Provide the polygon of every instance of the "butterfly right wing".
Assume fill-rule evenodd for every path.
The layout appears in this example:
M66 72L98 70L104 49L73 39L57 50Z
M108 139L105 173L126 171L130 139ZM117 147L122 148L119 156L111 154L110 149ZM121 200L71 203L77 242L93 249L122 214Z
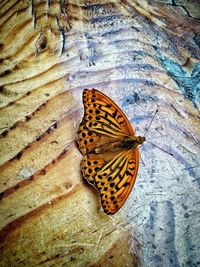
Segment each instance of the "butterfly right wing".
M105 212L110 215L114 214L121 208L128 197L132 189L135 182L138 170L139 162L139 153L138 149L131 149L131 150L118 153L113 159L105 164L96 174L95 179L95 183L98 190L100 194L102 205Z
M83 173L83 177L86 178L87 181L95 187L97 188L95 181L95 176L96 176L98 171L102 168L102 166L106 164L106 160L101 157L95 155L97 154L85 154L81 162L81 169Z

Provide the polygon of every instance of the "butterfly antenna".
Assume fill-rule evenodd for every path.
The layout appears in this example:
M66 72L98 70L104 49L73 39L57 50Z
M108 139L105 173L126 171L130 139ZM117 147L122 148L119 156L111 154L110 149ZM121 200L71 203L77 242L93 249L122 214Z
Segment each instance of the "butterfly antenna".
M142 160L141 154L139 154L141 161L145 167L145 165L143 158ZM141 146L140 145L140 147L141 147Z
M144 140L147 142L151 144L159 149L164 152L172 156L173 156L173 154L165 150L158 146L147 140ZM157 109L154 114L148 127L144 135L145 137L147 133L155 117L158 112L158 109Z
M147 140L145 141L151 144L159 149L164 152L172 156L174 155L168 151L167 151L160 147Z
M158 109L157 109L154 114L148 127L144 135L144 137L145 137L154 119L158 111Z

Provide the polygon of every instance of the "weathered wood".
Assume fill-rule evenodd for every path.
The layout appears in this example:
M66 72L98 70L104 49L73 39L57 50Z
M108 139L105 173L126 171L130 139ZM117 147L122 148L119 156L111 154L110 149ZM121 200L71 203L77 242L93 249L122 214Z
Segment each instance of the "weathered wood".
M199 151L200 65L199 32L200 4L196 1L132 1L128 0L114 1L13 1L1 0L0 5L0 163L0 256L0 266L137 266L141 263L145 266L196 266L200 263L199 254L200 234L199 223ZM141 149L141 156L146 165L140 167L137 181L132 194L122 209L115 216L106 216L100 207L100 202L97 191L83 181L80 171L81 155L76 146L76 133L83 111L81 96L82 89L94 87L109 95L124 111L133 124L137 134L143 135L157 107L159 112L147 134L147 140L172 153L173 157L147 142Z

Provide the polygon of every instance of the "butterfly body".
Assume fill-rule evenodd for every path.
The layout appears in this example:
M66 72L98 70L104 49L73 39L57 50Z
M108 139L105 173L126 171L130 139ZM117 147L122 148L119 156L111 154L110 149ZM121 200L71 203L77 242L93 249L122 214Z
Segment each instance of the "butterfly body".
M120 140L115 140L109 143L103 145L97 148L96 147L93 151L89 152L92 153L92 152L96 154L103 154L108 153L112 151L113 152L118 152L124 150L134 149L138 147L139 144L143 144L144 140L145 142L145 137L140 137L142 136L135 137L129 136Z
M136 136L130 123L119 107L108 97L96 89L85 89L83 92L84 116L78 130L78 143L80 151L83 155L83 159L81 163L81 168L84 176L90 184L91 184L99 191L103 208L107 214L114 214L120 209L126 200L130 193L134 184L137 174L139 162L139 152L137 147L145 141L145 137L140 136Z

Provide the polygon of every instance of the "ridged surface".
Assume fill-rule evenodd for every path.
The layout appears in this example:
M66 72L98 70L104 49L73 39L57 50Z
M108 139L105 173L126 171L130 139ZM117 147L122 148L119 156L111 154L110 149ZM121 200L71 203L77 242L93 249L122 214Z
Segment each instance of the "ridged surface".
M0 266L133 266L138 264L136 254L145 266L196 266L200 263L199 252L200 248L199 209L199 152L199 114L200 100L199 85L200 65L198 0L192 4L187 1L173 1L175 5L168 1L74 1L5 1L0 1L0 165L0 227ZM100 208L99 196L95 190L83 182L80 170L81 155L76 146L76 132L81 119L83 109L81 97L83 88L97 88L108 95L122 108L134 127L137 135L143 135L158 107L159 112L147 134L147 139L173 154L173 157L147 142L140 150L145 166L140 165L139 173L133 192L127 202L117 215L107 216Z

